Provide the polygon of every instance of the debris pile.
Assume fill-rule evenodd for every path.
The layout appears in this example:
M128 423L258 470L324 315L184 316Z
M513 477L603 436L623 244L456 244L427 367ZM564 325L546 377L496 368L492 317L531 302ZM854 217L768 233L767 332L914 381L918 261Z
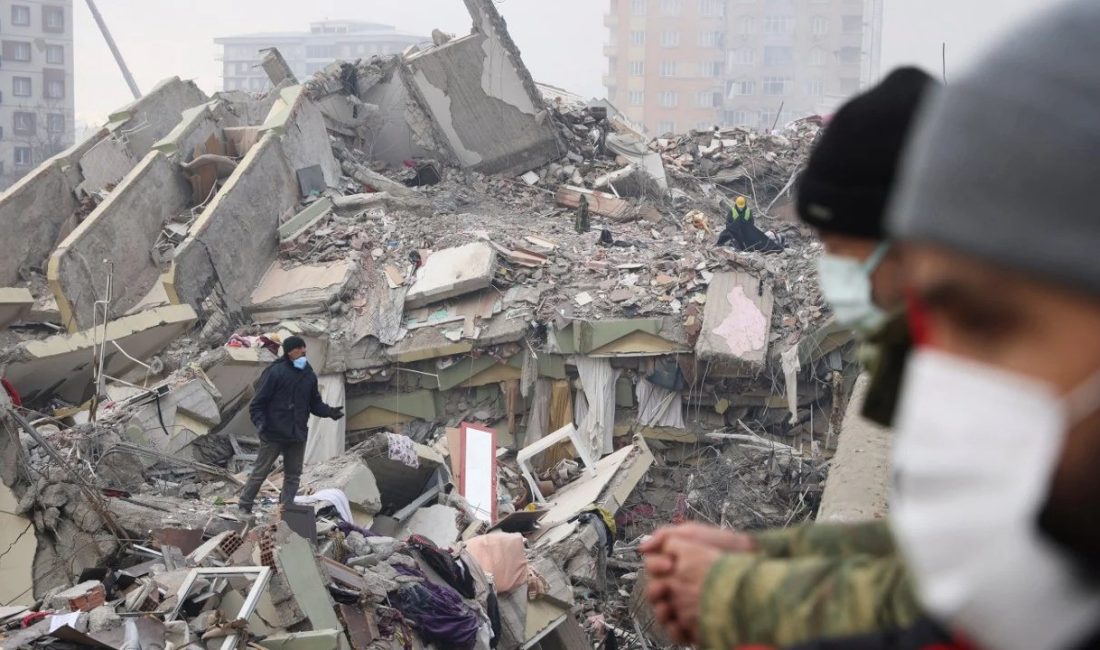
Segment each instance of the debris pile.
M832 323L813 280L820 244L779 215L817 128L807 120L770 135L724 130L650 141L606 102L588 102L533 82L491 1L468 0L475 31L399 57L338 63L300 85L274 51L264 61L275 89L263 95L203 94L190 83L172 79L113 116L110 125L0 196L0 220L25 236L0 263L0 324L4 325L0 509L0 645L139 647L380 648L659 647L661 638L637 603L638 541L660 523L699 519L751 529L812 519L854 375L851 338ZM238 512L238 499L261 445L247 411L258 380L289 335L304 337L323 401L344 408L345 420L311 419L302 486L294 505L277 506L283 475L277 468L264 485L255 518ZM770 255L716 247L721 201L739 192L758 205L758 225L787 245ZM468 89L442 103L439 87Z

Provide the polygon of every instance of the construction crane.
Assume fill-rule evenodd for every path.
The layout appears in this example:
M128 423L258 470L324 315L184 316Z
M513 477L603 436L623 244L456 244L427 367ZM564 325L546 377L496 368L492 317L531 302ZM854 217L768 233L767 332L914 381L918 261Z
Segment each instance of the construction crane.
M88 6L120 69L135 99L141 98L141 93L114 40L107 26L94 1L95 0L86 0Z

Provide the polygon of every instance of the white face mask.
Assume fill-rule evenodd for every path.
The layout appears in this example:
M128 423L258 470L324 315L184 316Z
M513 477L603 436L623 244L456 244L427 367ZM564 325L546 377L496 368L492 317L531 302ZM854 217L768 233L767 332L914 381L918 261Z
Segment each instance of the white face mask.
M1067 648L1095 631L1100 619L1100 586L1081 580L1070 558L1042 534L1037 525L1068 430L1100 407L1100 374L1063 399L1049 386L1014 374L922 348L909 361L899 413L894 459L895 485L890 508L894 529L917 583L922 602L931 614L990 650L1032 650Z
M877 247L868 259L862 262L854 258L826 253L818 261L819 280L824 297L833 309L839 324L861 332L873 331L885 323L888 315L873 302L872 275L885 257L891 247L887 242Z

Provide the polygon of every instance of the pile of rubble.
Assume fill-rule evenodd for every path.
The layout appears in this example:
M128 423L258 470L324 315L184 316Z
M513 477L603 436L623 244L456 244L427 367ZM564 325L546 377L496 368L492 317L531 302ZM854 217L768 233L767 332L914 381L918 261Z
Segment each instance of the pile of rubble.
M0 197L0 221L25 237L1 258L0 320L4 330L0 455L0 645L36 647L489 648L655 647L662 640L638 604L638 540L663 522L699 519L746 528L787 525L814 517L826 463L854 378L851 336L833 325L813 280L820 245L782 214L818 124L806 119L769 136L729 129L650 141L611 106L533 83L491 0L467 0L476 29L399 57L336 64L301 84L274 50L263 63L275 89L263 95L206 94L175 78L115 114L101 132L45 164ZM247 408L261 374L288 335L304 336L325 403L344 406L345 421L311 419L306 470L295 506L278 507L281 471L266 482L256 519L240 516L235 504L260 445ZM744 193L758 208L758 225L783 236L785 252L766 254L715 247L722 199Z

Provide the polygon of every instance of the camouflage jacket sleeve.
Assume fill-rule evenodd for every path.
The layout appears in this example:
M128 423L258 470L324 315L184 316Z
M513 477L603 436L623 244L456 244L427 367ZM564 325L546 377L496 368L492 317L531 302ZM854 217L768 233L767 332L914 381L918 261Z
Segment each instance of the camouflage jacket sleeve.
M846 636L906 627L919 618L921 612L902 561L898 555L855 554L842 556L810 555L776 558L761 554L732 554L726 556L711 569L705 584L700 606L700 631L703 647L715 650L728 650L744 644L764 644L782 647L817 639Z
M892 556L897 550L888 523L884 520L855 524L822 524L816 523L785 529L768 530L755 535L761 554L774 558L788 558L812 555L839 558L855 555L864 555L876 557Z

